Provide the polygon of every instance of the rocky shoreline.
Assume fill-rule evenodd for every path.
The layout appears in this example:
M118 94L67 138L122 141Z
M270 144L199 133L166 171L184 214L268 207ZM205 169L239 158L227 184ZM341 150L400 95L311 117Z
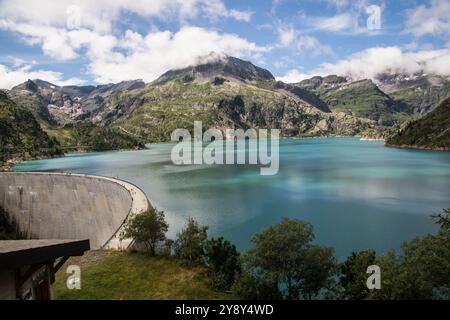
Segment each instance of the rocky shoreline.
M436 148L423 146L417 145L399 145L389 144L385 144L385 147L393 148L406 149L416 150L435 151L450 151L450 148L448 147L440 147Z

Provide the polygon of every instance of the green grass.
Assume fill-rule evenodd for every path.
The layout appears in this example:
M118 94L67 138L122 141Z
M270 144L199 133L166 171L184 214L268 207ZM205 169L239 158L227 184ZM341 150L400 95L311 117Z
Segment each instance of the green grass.
M56 299L67 300L74 300L81 299L85 300L148 299L171 299L175 300L192 299L233 299L233 295L213 290L204 269L197 267L186 267L173 258L161 257L152 257L142 253L129 253L110 251L92 251L79 258L71 258L61 269L57 274L54 290ZM78 264L81 268L81 290L69 290L66 286L66 280L69 275L65 273L66 267L71 264ZM95 256L100 254L100 258Z

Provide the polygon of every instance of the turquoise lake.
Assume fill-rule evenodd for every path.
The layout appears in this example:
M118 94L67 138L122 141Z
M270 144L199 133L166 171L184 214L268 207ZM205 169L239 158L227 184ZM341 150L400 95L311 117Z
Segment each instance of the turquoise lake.
M210 236L223 236L235 243L240 250L249 248L251 236L265 227L278 222L284 217L296 218L310 222L314 227L316 243L333 247L339 259L343 259L353 251L371 248L382 254L392 248L398 249L403 241L438 230L429 215L450 206L450 152L439 152L385 148L382 142L360 141L356 138L318 138L314 139L286 139L280 141L280 169L278 175L261 177L259 167L247 165L197 166L175 166L170 159L172 144L149 145L150 149L141 151L71 154L61 158L25 162L15 167L14 171L58 171L84 173L116 177L135 183L144 190L154 206L166 212L166 218L170 225L169 236L174 238L189 215L208 226Z

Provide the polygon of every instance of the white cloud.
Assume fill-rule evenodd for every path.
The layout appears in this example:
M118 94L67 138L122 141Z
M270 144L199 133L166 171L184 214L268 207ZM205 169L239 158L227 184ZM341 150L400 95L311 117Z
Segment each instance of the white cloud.
M281 25L281 24L277 27L276 31L278 35L278 42L277 46L282 48L291 47L295 48L299 52L297 53L302 53L306 51L310 52L314 55L330 55L333 53L332 49L328 46L321 43L317 38L307 35L303 35L298 31L291 25Z
M295 29L291 26L279 26L277 29L279 45L283 47L286 47L292 45L295 40L297 36L297 33Z
M252 16L252 12L248 11L239 11L234 9L230 9L227 15L230 17L232 17L237 20L239 21L250 22Z
M69 30L47 27L34 27L25 25L15 25L15 30L24 34L29 43L41 45L45 54L60 60L69 60L77 56L80 51L88 58L87 68L96 81L100 83L118 82L123 80L140 79L150 82L169 69L183 67L194 63L196 58L209 53L213 51L239 57L247 57L261 62L261 54L271 49L259 46L234 34L226 34L197 27L185 26L175 33L168 31L155 31L144 35L128 30L121 38L107 34L102 35L88 29Z
M343 31L353 29L358 29L358 18L353 15L349 13L343 13L334 16L328 17L313 17L303 16L302 18L304 22L310 26L315 30L322 30L335 32L339 31Z
M351 77L356 79L369 78L374 79L377 74L385 72L398 73L407 73L409 74L419 72L435 73L445 75L450 75L450 49L432 50L425 50L413 52L403 51L400 47L394 46L392 47L380 47L370 48L352 55L348 59L344 59L333 64L329 63L325 63L320 66L317 71L321 74L330 74L332 73Z
M331 5L335 6L337 9L337 14L330 16L314 16L308 15L303 12L300 13L300 20L308 31L313 32L320 31L324 31L342 34L360 34L377 35L382 32L383 24L382 26L383 11L385 7L385 1L383 0L378 2L378 4L374 4L366 0L354 0L350 1L346 0L322 0ZM379 23L379 28L374 28L372 25L374 22ZM368 27L368 23L372 23L370 28Z
M0 4L0 18L16 22L24 22L36 25L51 26L61 28L67 27L68 22L79 14L80 27L90 29L102 33L110 32L114 21L119 18L121 12L126 11L145 17L151 17L163 20L176 18L182 21L187 21L201 17L206 19L231 18L242 21L249 21L252 13L245 11L240 11L233 9L228 9L222 0L99 0L94 1L88 0L42 0L38 1L32 0L2 0Z
M418 37L420 37L428 34L436 36L450 37L450 1L446 0L432 0L430 6L420 5L408 12L406 23L406 31L413 34Z
M164 31L154 32L144 36L132 31L127 31L125 37L118 42L118 47L127 50L127 54L119 53L110 53L97 55L90 53L91 62L89 68L99 83L115 82L130 79L140 78L146 81L152 81L169 69L184 67L196 63L198 57L212 52L223 53L240 57L253 57L258 58L258 54L270 49L261 47L234 34L224 34L197 27L191 27L185 26L175 33Z
M252 13L228 8L222 0L154 0L150 1L140 0L104 0L94 1L80 0L38 1L24 0L20 4L16 1L0 0L0 29L18 33L26 44L40 46L44 54L57 60L66 61L82 56L88 59L86 68L99 83L106 83L139 78L150 81L171 68L182 67L194 62L197 57L213 51L241 57L247 57L262 61L261 53L269 50L234 34L221 33L202 28L188 26L189 19L202 18L214 20L220 18L230 18L240 21L250 21ZM128 11L144 17L155 17L162 20L176 18L183 25L178 32L153 30L146 34L141 34L128 30L122 32L113 28L122 11ZM22 74L17 70L7 71L9 79L22 78ZM58 80L58 74L41 72L40 74ZM74 21L77 28L68 28ZM78 18L72 19L77 12L81 13Z
M302 52L306 50L307 50L311 51L313 55L320 55L322 54L327 55L331 55L333 54L333 50L328 46L321 43L317 38L310 36L301 36L296 39L296 45L299 51Z
M175 33L168 31L159 31L151 32L144 36L138 33L128 30L121 39L111 35L100 35L90 30L85 29L68 31L63 29L44 27L33 29L30 25L19 26L15 29L24 32L31 42L42 45L44 53L52 57L63 60L71 59L77 55L80 50L84 49L84 53L89 60L87 67L97 82L102 83L118 82L123 80L140 79L150 82L169 69L183 67L195 63L197 57L207 54L213 51L240 57L247 57L258 60L262 60L260 54L269 50L269 48L261 47L234 34L224 34L202 28L185 26ZM39 37L40 32L46 35Z
M392 47L376 47L367 49L356 53L345 59L340 60L334 63L323 63L317 68L308 72L303 73L295 69L289 71L283 76L278 77L279 80L290 82L297 82L316 75L324 75L334 74L346 76L355 80L364 79L375 79L378 74L387 72L390 73L400 73L411 74L419 72L432 73L446 76L450 76L450 48L437 50L403 51L400 47L394 46Z
M299 82L303 80L312 77L308 74L306 74L297 69L291 69L283 76L279 76L275 78L279 81L281 81L287 83L295 83Z
M0 88L5 89L11 89L12 87L29 79L44 79L52 83L59 85L80 85L85 83L82 79L74 78L63 80L63 77L61 73L52 71L44 70L32 70L31 65L21 65L20 67L11 69L4 65L0 64Z

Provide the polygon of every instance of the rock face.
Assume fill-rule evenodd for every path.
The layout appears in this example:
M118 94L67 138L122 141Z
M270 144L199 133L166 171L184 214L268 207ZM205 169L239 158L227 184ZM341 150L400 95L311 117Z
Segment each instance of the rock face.
M53 125L62 125L84 121L89 118L90 114L101 106L104 100L109 96L118 91L126 91L139 89L144 87L145 85L141 80L127 81L116 84L112 84L99 86L67 86L61 87L45 81L37 79L38 80L30 80L13 88L8 93L11 99L17 103L25 106L36 116Z
M447 98L440 103L434 110L417 120L406 123L398 132L386 140L386 146L417 148L424 149L446 150L450 150L450 98Z
M449 78L441 76L419 73L414 75L394 74L396 75L384 74L379 75L377 81L381 89L406 108L406 113L413 114L422 115L432 110L445 98L450 95L450 83Z

